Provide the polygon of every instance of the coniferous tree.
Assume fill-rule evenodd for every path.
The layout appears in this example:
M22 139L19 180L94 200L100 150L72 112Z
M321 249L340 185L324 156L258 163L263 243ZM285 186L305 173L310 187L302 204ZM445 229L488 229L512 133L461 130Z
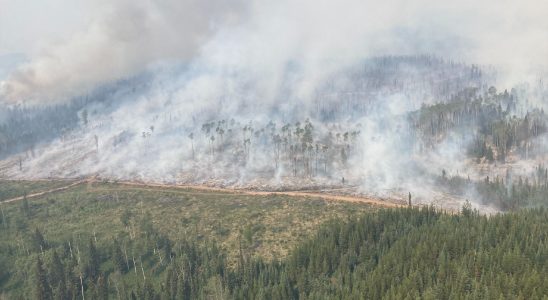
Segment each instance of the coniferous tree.
M51 285L57 290L56 294L57 294L55 298L60 299L65 299L66 297L67 289L66 285L65 272L63 264L56 250L54 250L53 253L51 266L50 271L50 277L49 275Z
M143 288L141 293L142 297L143 300L154 300L155 296L155 291L153 285L148 280L143 284Z
M108 300L109 296L108 298L109 293L108 288L107 281L103 275L99 275L99 276L97 280L95 291L96 289L96 299L103 300Z
M113 253L112 258L113 263L118 271L123 274L128 271L125 259L121 249L119 245L117 245L119 244L115 245Z
M38 228L36 228L34 234L34 242L36 251L40 251L41 252L47 250L47 243L44 237Z
M35 274L35 295L36 299L41 300L48 300L52 299L52 295L46 272L43 265L42 261L39 256L36 261Z
M29 203L26 192L25 192L23 196L23 198L21 206L21 210L27 218L29 218L31 214L30 204Z
M100 260L99 253L94 243L93 239L90 239L89 244L88 255L87 260L86 271L87 275L92 281L96 281L99 275Z

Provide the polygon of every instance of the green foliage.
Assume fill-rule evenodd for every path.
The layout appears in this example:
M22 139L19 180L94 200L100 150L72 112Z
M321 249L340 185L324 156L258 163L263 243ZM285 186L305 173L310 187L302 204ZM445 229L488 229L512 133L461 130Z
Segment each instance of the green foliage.
M543 207L548 207L548 169L541 165L535 167L535 172L528 177L523 177L513 178L509 172L505 179L499 177L491 178L487 177L483 180L473 181L459 176L447 177L440 177L438 181L441 187L445 187L449 192L462 195L466 195L471 191L478 195L477 198L482 200L485 204L491 204L496 206L502 210L515 210L520 208Z
M466 89L453 96L450 101L438 103L431 105L423 105L420 110L410 113L408 118L413 130L414 142L418 143L423 147L429 148L446 139L467 143L470 136L475 136L474 140L468 145L468 155L480 162L484 159L490 163L497 161L504 163L510 153L514 153L525 159L544 154L545 150L542 143L537 143L536 138L547 132L548 119L542 108L533 108L526 112L517 111L516 107L528 101L506 91L497 94L495 89L491 89L487 92L480 96L478 89Z
M341 207L318 200L279 200L276 196L243 198L249 196L202 193L194 191L160 190L142 191L114 185L100 184L97 189L76 195L72 190L57 194L56 201L47 202L42 199L28 199L34 213L28 220L16 202L2 207L9 221L7 228L0 228L0 287L9 298L38 299L80 299L82 288L86 299L327 299L418 299L487 299L512 298L537 299L548 293L548 285L543 276L547 273L548 241L548 211L544 209L524 210L489 217L481 216L467 204L459 215L448 215L430 208L410 208L351 214L362 206ZM294 235L302 241L286 255L265 259L267 252L253 252L271 239L268 251ZM321 226L312 237L305 238L292 230L309 217L318 224L325 219L322 213L339 210L340 214L332 214L333 220ZM526 191L534 193L533 180L517 180L515 195ZM547 171L540 165L535 172L534 185L548 181ZM22 229L12 223L22 217L34 230ZM442 180L467 185L467 180L447 177ZM485 186L500 185L501 179L481 181ZM125 226L120 216L131 210L131 218ZM220 228L230 228L228 234L218 235ZM207 231L202 230L209 222L212 227ZM207 223L196 223L207 217ZM272 214L282 207L281 214ZM162 223L174 219L174 223Z
M121 216L120 215L120 220L124 226L129 226L130 221L132 216L131 211L129 209L125 209Z
M38 251L43 252L41 251L47 250L48 246L46 241L44 237L38 228L36 228L34 234L34 248Z
M474 299L513 298L537 299L548 293L548 282L538 280L547 271L546 256L548 252L546 240L548 210L521 211L516 213L489 217L480 216L468 207L463 207L464 215L445 215L430 208L389 210L368 214L346 222L336 221L327 225L312 239L302 244L281 264L273 263L251 262L235 275L245 284L235 286L231 291L234 298L300 298L377 299L386 298L401 299L405 298L456 299L470 298Z
M99 271L101 260L99 253L92 239L90 237L86 266L86 275L93 281L95 281L100 275L100 271Z
M45 271L42 260L38 257L36 260L35 279L34 278L35 286L35 299L42 300L47 300L52 299L52 296L49 283L47 277L46 271Z
M41 258L47 283L53 299L81 299L82 283L86 299L97 299L106 288L111 298L129 299L133 293L140 300L145 288L152 287L155 298L164 294L162 286L167 286L169 281L176 298L196 299L208 295L220 295L220 278L224 296L228 295L227 277L237 265L238 252L247 261L259 256L269 261L275 257L284 257L291 248L318 229L317 225L331 218L356 214L372 209L369 205L333 202L309 198L294 198L283 196L253 196L214 192L206 192L186 189L140 187L103 183L80 185L47 196L28 198L28 205L31 211L30 217L21 209L22 201L1 204L3 219L8 220L0 225L0 292L10 299L35 299L35 274L37 256ZM197 279L188 274L210 267L214 269L205 278ZM246 242L240 229L250 231L251 243ZM22 194L26 189L19 182L13 182ZM128 222L124 225L122 215L130 215ZM168 281L169 269L174 273ZM145 277L150 286L145 286Z
M136 262L135 269L122 278L115 262L124 263L118 241L103 245L116 250L106 251L97 248L92 240L89 244L89 258L100 266L95 277L87 276L83 280L86 298L105 299L119 295L122 299L367 299L466 299L487 299L510 298L539 299L548 292L548 283L542 277L548 270L548 238L547 209L527 210L488 217L482 216L465 204L462 215L449 215L430 208L404 208L371 212L344 221L334 220L324 225L315 236L303 242L284 259L267 262L259 257L250 257L244 253L241 263L234 267L229 264L225 251L212 241L201 241L191 238L161 243L163 248L173 243L171 259L161 260L146 250L147 244L159 245L158 236L130 241L134 249L143 249L135 256ZM34 282L37 297L50 300L53 294L70 294L78 296L79 278L73 274L78 270L68 252L59 257L54 250L52 263L48 273L38 257ZM69 288L61 287L62 278L69 278ZM65 270L65 276L58 276L59 270ZM63 261L68 268L63 268L59 261ZM93 256L92 252L100 252L104 254Z
M30 194L41 191L47 189L52 189L68 185L68 181L64 180L33 181L17 180L2 180L0 183L0 201L16 197L22 196L26 194ZM28 201L27 204L22 203L22 209L25 209L24 206L28 205Z
M114 247L114 251L112 255L112 261L117 270L121 273L124 273L128 271L126 262L120 246L116 244Z

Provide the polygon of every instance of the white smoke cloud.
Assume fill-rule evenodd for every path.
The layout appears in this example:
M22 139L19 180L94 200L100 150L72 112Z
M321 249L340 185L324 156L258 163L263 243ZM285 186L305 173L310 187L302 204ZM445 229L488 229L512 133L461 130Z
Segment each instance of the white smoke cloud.
M428 0L408 1L309 0L293 1L239 0L143 1L117 0L98 10L86 29L66 37L64 42L53 43L0 85L0 102L47 103L87 93L99 85L135 75L148 69L153 75L144 93L136 95L123 90L107 99L121 104L109 110L99 105L88 108L90 123L72 132L73 138L55 142L36 151L36 157L27 157L22 171L12 166L7 176L20 177L56 175L62 177L98 174L113 178L189 182L207 182L212 179L222 184L247 186L257 179L270 186L283 185L292 172L289 162L275 169L272 143L263 143L267 133L251 141L251 151L244 148L241 129L248 124L258 131L272 120L278 127L310 117L319 138L354 128L359 123L361 133L350 152L348 166L342 167L340 149L332 150L330 170L313 178L319 184L338 184L342 176L368 193L397 188L427 197L433 192L426 175L439 174L443 168L451 172L465 169L465 145L446 142L433 151L417 151L402 132L409 126L404 115L420 106L420 101L436 101L425 82L436 82L435 74L426 79L411 66L402 73L411 80L401 91L374 90L362 100L375 106L371 114L355 116L343 93L352 88L351 79L337 74L363 66L365 59L372 56L430 54L459 61L496 66L503 76L499 76L502 86L529 80L546 71L548 47L548 19L541 14L548 9L546 1L532 0L518 3L492 0L448 2ZM217 154L212 155L210 137L199 130L203 122L233 119L239 122L225 138L234 144L224 146L215 133ZM323 122L319 116L320 104L339 110L341 117L332 124ZM442 79L456 77L460 74L439 74ZM333 99L328 95L331 91L340 92ZM191 147L190 132L195 134Z
M202 44L215 32L218 27L237 22L239 15L244 12L237 0L220 1L216 0L206 1L191 0L187 1L160 1L148 0L140 1L116 0L98 11L86 28L67 37L61 42L57 42L44 49L29 62L12 74L10 79L3 83L0 96L15 102L36 102L52 100L63 100L90 90L100 84L130 76L142 71L151 64L163 60L189 60L195 55Z
M316 80L334 69L340 68L372 55L434 54L471 63L490 64L497 66L506 75L503 83L521 81L545 72L548 49L548 20L543 14L548 8L548 3L542 0L514 1L466 1L452 2L426 0L412 1L361 1L353 0L333 1L289 0L273 1L255 0L246 2L235 0L138 1L118 0L107 4L99 0L89 25L86 29L67 36L64 41L51 44L2 84L1 98L17 102L62 99L87 91L99 84L126 77L139 72L158 61L173 60L189 62L199 60L229 68L249 68L258 77L264 78L264 88L274 90L283 79L279 77L288 62L297 61L304 66L306 82L300 88L300 93L310 93Z

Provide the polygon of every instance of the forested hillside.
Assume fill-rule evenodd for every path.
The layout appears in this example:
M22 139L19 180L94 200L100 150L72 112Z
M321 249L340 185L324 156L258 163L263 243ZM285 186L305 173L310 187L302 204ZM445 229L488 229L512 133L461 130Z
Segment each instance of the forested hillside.
M221 75L208 69L195 70L184 64L156 70L99 87L70 101L48 106L16 106L0 109L0 144L0 178L13 179L71 178L98 175L104 178L180 184L202 184L268 190L345 188L345 193L371 195L401 199L412 193L416 202L427 205L438 201L457 209L467 199L490 210L508 210L524 207L546 206L544 191L547 182L538 178L536 168L543 168L546 159L548 119L543 102L548 92L542 80L533 85L516 85L510 88L496 88L496 71L486 67L458 63L428 55L384 56L368 59L322 76L316 88L300 95L302 66L297 63L286 65L275 92L267 97L251 78L227 74L218 79L215 92L193 90L196 83L189 79ZM433 195L440 192L447 193L435 201ZM181 81L173 82L169 79L182 77Z
M175 66L100 87L69 102L55 106L11 107L5 109L7 118L0 120L0 157L8 157L0 163L0 177L21 179L55 177L63 178L99 174L103 177L193 183L212 181L219 185L235 185L248 186L255 181L270 188L311 185L318 187L338 184L344 176L353 185L365 184L376 185L384 177L399 177L401 174L377 174L381 172L398 172L392 168L381 168L369 164L373 161L401 159L396 165L404 166L414 172L414 168L407 167L416 137L411 131L408 115L424 105L452 102L454 96L464 90L472 90L470 97L478 97L495 75L479 67L427 55L384 56L367 59L324 75L315 88L301 95L305 70L300 63L289 63L283 67L283 76L274 91L267 92L250 77L232 74L220 75L212 70L197 70L184 66ZM214 91L194 91L194 78L222 76ZM375 157L378 147L386 147L385 158ZM174 77L183 77L180 82L171 82ZM360 163L368 165L358 169Z
M333 219L324 222L319 231L311 236L301 236L288 253L268 258L260 251L253 251L273 237L279 244L286 232L279 216L273 224L256 221L245 226L245 219L267 220L280 209L288 205L293 208L284 211L291 215L299 213L301 204L281 199L257 198L262 204L256 206L228 198L203 198L205 202L217 203L242 216L232 222L244 222L239 232L230 221L230 215L215 213L216 209L187 198L201 196L189 192L157 191L158 200L148 199L143 210L144 191L135 194L136 200L126 199L130 190L116 189L107 184L78 202L70 199L76 190L59 199L50 198L47 203L25 202L3 209L2 235L10 239L1 243L2 251L0 285L4 297L30 299L81 299L82 291L88 299L310 299L333 298L356 299L498 299L502 298L541 299L548 294L548 283L545 278L548 268L548 211L540 208L490 216L481 216L468 205L464 206L460 214L448 214L428 207L362 211L356 214L356 206L345 207L329 206L334 212ZM219 223L183 217L180 225L165 226L174 220L170 211L183 215L187 209L202 217L222 216ZM319 217L325 209L320 199L304 203L306 210ZM119 204L136 203L132 209L120 210ZM72 211L68 220L56 216L63 211ZM120 219L111 221L114 227L103 224L110 215ZM107 190L112 198L101 200ZM270 208L268 213L263 209L267 203ZM94 217L98 208L103 212ZM307 223L305 214L300 219ZM158 214L163 206L166 212ZM337 211L348 215L344 218Z
M215 191L202 191L184 188L139 186L97 182L77 185L62 191L37 197L24 198L18 201L0 204L0 298L17 299L17 294L29 299L35 299L35 288L34 274L36 258L40 256L47 270L51 267L53 251L57 252L63 263L63 270L71 270L77 284L82 273L85 287L94 285L85 277L91 241L100 254L101 273L106 275L111 288L125 283L128 288L135 289L145 275L155 286L162 281L170 258L165 254L187 240L199 247L215 244L230 266L235 266L240 252L247 257L261 257L266 260L284 257L295 245L318 230L318 225L330 219L359 214L372 208L369 204L325 201L315 198L290 197L282 195L254 196ZM67 185L72 182L53 181L0 181L0 201ZM123 263L131 267L131 272L117 273L112 261L114 250L123 252ZM49 287L56 289L50 276Z
M50 142L55 139L65 140L75 138L73 130L88 126L91 114L97 114L99 109L103 114L112 110L117 104L110 101L121 94L130 95L143 91L146 87L147 73L134 77L103 85L94 89L86 94L74 97L67 101L61 101L50 103L41 103L37 105L12 105L0 104L0 160L8 155L18 153L26 157L34 157L36 148L45 143Z
M0 0L0 300L150 300L309 299L548 300L548 0L498 1L375 0L307 1L277 0L86 0Z

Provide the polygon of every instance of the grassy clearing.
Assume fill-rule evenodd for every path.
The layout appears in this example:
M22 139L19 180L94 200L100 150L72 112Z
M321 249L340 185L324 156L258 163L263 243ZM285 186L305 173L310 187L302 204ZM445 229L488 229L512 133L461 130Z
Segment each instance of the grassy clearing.
M93 235L98 241L115 239L120 236L133 236L141 234L142 229L138 223L145 218L151 218L154 228L174 240L187 236L195 236L200 240L217 242L229 253L229 257L234 258L240 249L240 241L248 255L258 255L267 259L284 257L295 244L315 231L319 225L329 219L348 216L368 210L370 206L363 204L336 202L329 202L320 199L300 198L278 195L260 196L242 195L230 193L199 191L189 189L145 187L108 183L95 183L76 186L67 190L35 198L28 200L28 213L24 212L23 201L2 205L5 221L13 227L31 232L36 228L40 229L47 240L53 242L71 239L87 241L84 237ZM1 182L6 190L13 191L47 189L58 187L59 182L54 182L49 186L44 182L30 182L25 186L25 182ZM0 238L5 241L21 240L25 244L25 237L21 235L21 230L0 230Z
M38 255L51 264L52 248L63 254L66 265L77 264L76 270L86 265L67 258L67 247L69 240L75 255L84 259L91 239L95 240L99 249L110 249L119 242L124 250L138 258L144 265L146 272L151 272L156 280L163 278L164 267L158 263L158 257L154 255L157 245L148 244L147 229L158 232L174 241L189 239L205 245L213 243L220 246L227 255L229 265L235 267L241 250L246 257L261 257L267 260L283 258L300 242L311 236L319 229L319 224L331 219L351 216L372 209L368 204L326 201L321 199L272 195L260 196L177 188L162 188L98 182L77 185L62 191L14 202L1 204L0 227L0 298L15 296L30 297L33 289L33 273ZM3 181L0 196L4 199L51 189L70 184L70 182L37 182ZM140 273L130 271L119 278L111 273L113 266L108 262L100 266L105 272L131 285L139 283ZM43 252L36 245L36 228L42 233L48 245L48 250Z
M72 182L64 180L40 181L15 180L0 180L0 201L1 201L21 196L43 191L46 190L53 189L68 185Z

